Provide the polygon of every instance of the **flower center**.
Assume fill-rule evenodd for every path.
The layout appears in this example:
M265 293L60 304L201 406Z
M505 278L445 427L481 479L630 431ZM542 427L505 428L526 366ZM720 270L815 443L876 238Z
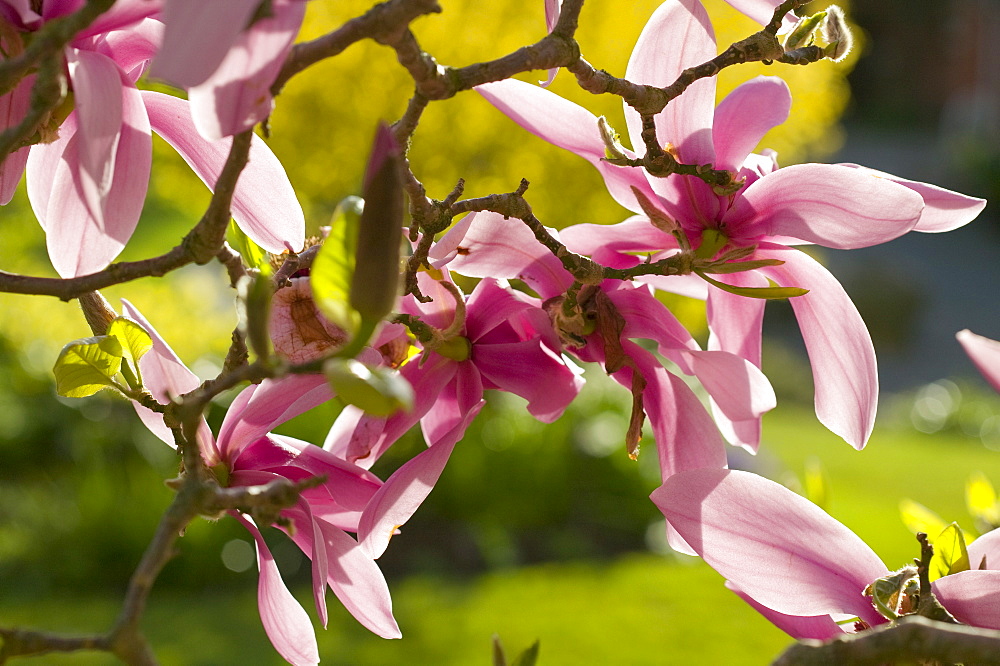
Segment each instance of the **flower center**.
M696 257L702 259L711 259L729 242L729 238L719 229L711 228L706 228L701 235L701 242L695 253Z

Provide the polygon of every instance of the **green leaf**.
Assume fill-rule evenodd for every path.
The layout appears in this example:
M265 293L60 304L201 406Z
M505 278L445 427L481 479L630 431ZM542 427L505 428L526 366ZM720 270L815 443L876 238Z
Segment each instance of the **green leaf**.
M112 378L119 372L124 351L117 338L110 336L100 336L77 340L66 345L60 353L54 367L57 393L65 397L86 397L108 387L114 387L115 383Z
M931 581L951 574L969 570L971 567L965 539L961 529L954 521L944 529L933 541L934 553L930 566L929 577Z
M268 253L250 239L235 222L234 220L230 220L228 230L228 234L231 244L243 258L245 264L250 267L259 269L266 265L270 266L270 258Z
M913 533L923 532L929 536L941 533L947 525L938 515L926 507L912 500L905 499L900 502L899 508L902 520L908 529Z
M810 290L794 287L782 287L778 286L762 287L739 287L727 284L710 278L702 271L696 269L695 273L703 279L718 288L729 293L746 297L762 299L784 299L805 295Z
M540 641L536 640L534 644L523 652L512 662L511 666L535 666L538 656L540 648Z
M966 485L966 501L969 512L977 521L990 525L997 525L1000 521L1000 505L998 505L996 492L991 482L982 472L977 472L971 475Z
M131 386L134 390L142 387L142 378L138 363L140 358L152 349L153 343L150 335L141 325L134 321L125 317L116 317L111 323L106 334L117 339L122 348L123 356L132 366L138 386Z
M353 337L359 331L361 316L350 303L350 291L354 272L357 236L364 203L359 197L351 196L341 201L334 212L330 232L312 265L310 280L314 301L322 313L333 323L341 327Z
M331 358L324 365L324 373L337 395L345 402L356 406L368 413L377 416L387 416L399 410L408 410L412 408L414 397L412 388L408 382L392 369L381 367L370 368L356 359Z

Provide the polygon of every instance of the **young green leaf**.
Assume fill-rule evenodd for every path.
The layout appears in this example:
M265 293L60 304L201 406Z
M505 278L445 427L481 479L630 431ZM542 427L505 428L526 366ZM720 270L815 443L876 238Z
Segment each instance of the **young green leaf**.
M138 362L141 357L152 349L152 339L146 330L136 322L125 317L116 317L109 325L107 334L117 339L121 345L124 359L128 361L134 372L134 378L138 384L132 389L138 389L142 387L142 378ZM125 368L121 368L124 375ZM129 380L128 375L125 380Z
M122 346L116 337L108 336L100 336L77 340L66 345L60 353L54 367L57 393L65 397L85 397L93 394L104 388L116 386L112 378L119 372L124 352Z
M364 364L354 359L331 358L324 365L324 373L336 393L345 403L354 405L368 413L377 416L387 416L399 410L408 410L412 408L414 397L412 388L409 383L397 373L387 368L381 367L370 368Z
M350 303L350 291L354 273L357 235L365 202L358 197L350 196L341 201L334 212L329 233L313 263L310 275L310 280L314 301L322 313L333 323L344 329L353 338L360 326L361 316Z
M951 574L969 570L971 567L965 539L961 529L954 521L944 529L933 541L934 553L930 567L929 575L931 581Z
M702 271L696 269L695 273L714 286L725 291L733 294L751 298L768 299L784 299L805 295L809 291L803 288L774 286L766 287L740 287L727 284L710 278Z

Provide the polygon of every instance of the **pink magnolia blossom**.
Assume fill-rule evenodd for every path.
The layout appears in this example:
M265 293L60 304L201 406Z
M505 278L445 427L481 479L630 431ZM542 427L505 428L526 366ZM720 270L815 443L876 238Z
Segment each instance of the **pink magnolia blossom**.
M216 440L204 423L199 431L198 443L204 462L220 479L221 484L231 487L262 485L282 478L295 482L322 475L328 478L323 484L303 491L297 504L280 512L293 525L289 535L312 561L314 599L323 626L328 622L324 588L328 585L347 608L366 628L387 639L401 636L392 614L388 587L376 564L347 532L357 532L361 515L383 483L373 474L307 442L271 433L272 428L334 397L323 376L297 375L249 386L236 396L227 412ZM250 516L231 512L255 539L259 566L258 603L263 626L275 649L291 664L316 664L319 660L316 639L308 615L286 588L263 537ZM200 383L136 309L125 302L124 312L143 326L153 338L154 348L139 361L145 383L157 399L164 402ZM145 424L162 439L168 433L160 415L136 405Z
M273 100L270 91L303 21L306 7L305 0L274 0L269 3L270 14L254 19L254 12L260 9L260 0L164 0L163 19L166 26L162 49L151 66L153 75L187 89L195 124L202 135L212 140L239 133L264 120L272 112Z
M755 247L752 258L778 260L784 263L726 276L722 281L744 287L776 285L808 288L808 294L791 299L813 368L817 414L821 422L858 449L865 445L873 427L878 387L874 350L867 330L856 309L836 279L815 260L788 245L811 243L844 250L883 243L909 231L946 231L973 220L986 202L942 189L846 165L804 164L778 169L773 153L758 155L751 152L769 129L785 121L792 101L785 82L773 77L759 77L741 85L715 108L715 78L710 77L696 82L654 118L659 138L681 162L731 170L743 184L737 193L720 195L698 177L678 175L657 179L636 168L614 166L604 160L606 148L595 117L583 108L535 86L511 79L477 87L484 97L529 131L590 161L601 173L612 197L639 215L617 225L578 225L562 231L569 247L615 267L635 265L638 253L673 253L679 249L675 237L649 224L635 195L637 190L681 229L691 247L710 258L733 248ZM640 36L625 75L629 81L659 86L671 84L684 68L704 62L717 55L714 37L706 12L697 0L667 0L654 13ZM732 352L760 366L763 302L712 288L707 293L711 349ZM627 130L633 145L643 146L639 114L626 105ZM654 281L658 287L690 293L690 282L670 277ZM754 432L738 432L740 440L754 440Z
M434 487L455 446L484 404L484 390L493 389L514 393L526 399L528 412L545 423L558 419L584 383L577 370L556 352L559 344L544 312L535 305L521 299L495 279L482 280L466 301L456 287L453 292L423 272L417 278L422 293L433 299L426 305L409 296L403 300L401 311L419 316L423 322L444 333L445 344L425 349L422 356L403 365L400 372L412 385L416 399L412 409L383 418L363 414L355 408L347 407L334 425L324 447L352 462L368 467L405 432L419 421L429 448L408 461L388 479L362 515L357 536L362 547L373 559L382 555L396 529L409 519ZM456 316L456 298L461 298L464 312Z
M975 334L966 329L957 333L956 337L977 368L996 391L1000 392L1000 342Z
M156 51L162 35L162 24L149 17L160 5L146 0L128 0L118 3L70 42L64 53L76 107L62 123L56 140L19 150L3 162L0 195L8 201L26 161L29 201L45 233L52 264L63 278L101 270L118 255L136 228L148 186L152 150L151 131L157 132L180 153L203 181L213 188L227 156L231 140L205 141L196 133L186 101L158 93L138 90L135 85ZM232 204L234 218L247 235L268 251L300 250L304 241L304 216L282 167L264 143L255 137L249 165L240 178ZM0 113L7 111L6 125L21 121L25 109L28 81L23 81L0 102ZM82 3L68 0L47 0L43 5L39 25L76 9ZM27 31L38 25L22 25Z
M683 469L725 466L726 457L719 431L696 396L683 380L665 369L654 355L630 340L645 339L656 341L659 353L677 365L682 372L698 377L711 398L717 413L737 423L758 422L762 414L775 406L774 392L757 367L726 351L702 351L690 334L647 289L614 280L606 280L599 288L625 323L620 335L621 352L628 360L619 368L612 368L613 378L631 389L637 373L645 383L642 393L642 406L653 427L663 479ZM552 253L536 241L527 226L494 213L482 212L465 217L430 250L435 267L446 265L456 272L473 277L491 276L521 279L547 301L561 297L574 280ZM583 360L606 364L611 353L603 337L608 331L595 330L580 344L567 348Z
M347 407L332 431L336 446L330 440L326 446L345 459L369 467L397 439L419 421L427 444L434 445L463 421L472 410L481 408L484 390L495 389L514 393L526 399L528 412L545 423L557 419L579 391L583 382L577 369L567 364L557 351L559 344L544 312L538 307L519 298L495 279L482 280L465 303L463 295L464 319L456 322L456 296L425 273L419 273L418 283L423 294L433 299L424 305L410 295L402 300L400 311L417 316L428 325L448 333L446 345L425 349L421 357L403 365L399 372L413 385L416 401L411 410L398 412L386 418L363 415L355 408Z
M650 495L653 501L696 553L727 579L727 585L782 630L797 638L829 639L855 627L836 623L855 617L869 627L888 622L862 593L867 586L890 572L877 555L858 536L809 501L780 485L751 473L733 470L701 469L676 474ZM968 549L973 569L940 578L932 583L936 597L962 623L988 628L1000 628L1000 570L976 568L985 560L987 568L1000 562L1000 529L970 543Z

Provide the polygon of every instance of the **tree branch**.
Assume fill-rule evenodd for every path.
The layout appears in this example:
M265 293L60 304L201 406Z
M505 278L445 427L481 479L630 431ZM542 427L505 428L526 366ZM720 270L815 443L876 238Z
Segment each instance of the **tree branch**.
M880 666L893 663L918 661L983 666L1000 666L1000 632L934 621L920 616L908 615L893 624L838 637L826 643L810 640L793 645L774 661L772 666L839 666L846 663L855 666Z

